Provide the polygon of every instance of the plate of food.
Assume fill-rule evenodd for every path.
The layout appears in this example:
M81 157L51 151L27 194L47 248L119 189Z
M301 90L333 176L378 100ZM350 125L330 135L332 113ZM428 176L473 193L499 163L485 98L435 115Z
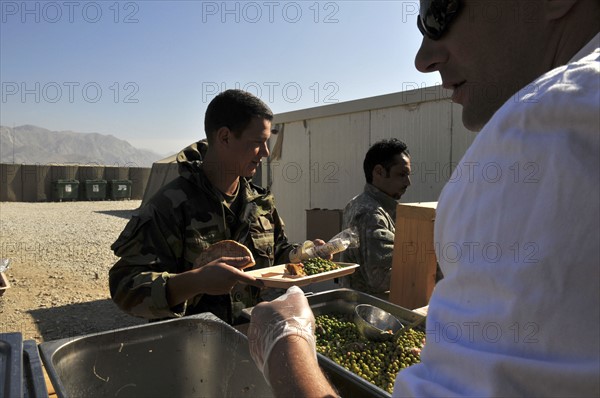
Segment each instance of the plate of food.
M336 262L319 258L312 258L299 263L292 263L282 264L260 269L245 271L247 273L262 281L266 287L279 288L288 288L292 286L303 286L352 274L359 265L359 264Z

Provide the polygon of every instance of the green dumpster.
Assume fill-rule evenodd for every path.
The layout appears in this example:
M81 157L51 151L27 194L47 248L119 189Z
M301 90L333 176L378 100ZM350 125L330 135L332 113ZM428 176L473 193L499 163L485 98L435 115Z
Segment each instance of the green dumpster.
M109 183L109 196L111 200L130 199L131 197L131 188L132 180L111 180Z
M54 200L58 201L67 200L77 200L79 192L79 180L57 180L52 183L53 189L53 196Z
M85 180L84 187L84 199L89 200L106 200L106 194L107 180Z

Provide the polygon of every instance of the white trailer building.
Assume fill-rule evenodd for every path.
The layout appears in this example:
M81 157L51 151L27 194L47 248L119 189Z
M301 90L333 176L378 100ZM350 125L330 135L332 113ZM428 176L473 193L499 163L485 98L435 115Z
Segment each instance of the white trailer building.
M342 209L348 201L363 190L365 179L362 167L364 156L369 146L381 139L395 137L407 143L411 155L412 169L412 185L400 201L407 203L436 201L445 183L449 180L452 171L476 135L466 130L461 122L461 106L450 102L450 93L439 86L419 89L295 111L276 115L274 122L280 133L271 137L270 144L272 155L261 171L261 183L270 187L275 196L276 204L281 216L285 221L288 238L295 243L306 239L306 211L310 209Z

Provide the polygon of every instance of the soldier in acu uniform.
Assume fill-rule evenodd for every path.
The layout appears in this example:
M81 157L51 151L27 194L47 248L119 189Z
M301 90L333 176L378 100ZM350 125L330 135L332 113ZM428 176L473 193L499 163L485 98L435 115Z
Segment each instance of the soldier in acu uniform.
M351 227L356 228L359 234L360 246L356 248L350 248L341 254L342 261L356 263L361 265L355 273L341 280L341 285L386 299L389 291L392 262L392 257L395 234L395 221L396 207L399 200L411 183L410 178L411 167L409 154L406 144L396 139L378 141L368 150L363 163L366 183L363 193L353 198L346 206L343 213L343 229Z
M241 90L227 90L213 99L207 109L205 119L207 142L200 141L182 150L177 156L180 176L160 189L133 217L112 247L119 260L110 270L109 279L111 296L120 308L133 315L150 319L163 319L205 312L211 312L230 324L236 324L242 309L257 304L261 295L261 283L237 268L247 261L233 258L215 261L194 269L195 258L212 244L227 239L242 243L250 249L256 261L255 269L288 262L289 252L296 246L289 243L284 231L284 225L275 208L273 195L267 190L252 183L250 179L256 172L262 158L269 155L267 141L271 134L272 111L259 99Z

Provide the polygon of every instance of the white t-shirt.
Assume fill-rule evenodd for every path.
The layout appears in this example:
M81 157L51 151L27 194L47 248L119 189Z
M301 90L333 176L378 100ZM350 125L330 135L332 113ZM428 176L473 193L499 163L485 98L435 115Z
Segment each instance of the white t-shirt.
M568 64L549 72L522 90L503 105L479 134L460 162L439 197L435 225L436 254L445 277L436 287L430 300L427 324L427 341L421 363L399 372L393 396L463 396L496 397L600 396L600 194L600 35L598 35Z

